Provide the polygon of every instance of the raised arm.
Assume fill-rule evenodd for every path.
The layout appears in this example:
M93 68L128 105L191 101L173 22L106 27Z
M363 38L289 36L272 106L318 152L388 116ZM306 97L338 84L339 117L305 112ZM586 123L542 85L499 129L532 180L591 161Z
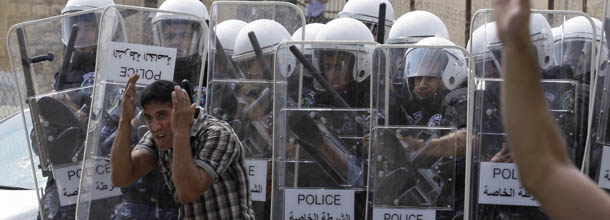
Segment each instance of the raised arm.
M193 155L191 151L192 147L189 140L190 135L189 131L193 125L196 106L195 104L191 104L186 91L176 86L172 95L172 130L174 135L173 144L174 148L172 163L173 180L178 196L179 202L183 204L194 201L200 198L203 194L214 182L212 177L200 167L196 165L193 159Z
M132 75L128 81L122 99L122 110L119 122L117 135L113 142L111 153L111 174L112 182L115 186L124 187L130 185L143 176L155 167L156 161L153 155L146 151L142 150L137 150L132 152L131 145L131 121L133 117L135 109L135 84L139 77L139 75Z
M590 180L579 172L570 162L566 149L566 145L557 126L554 121L543 96L543 90L540 83L541 75L536 62L535 53L529 38L529 25L530 7L529 0L497 0L495 13L500 38L504 44L503 69L504 83L502 87L502 114L508 141L519 171L521 181L526 188L532 192L552 219L606 219L610 214L610 198Z

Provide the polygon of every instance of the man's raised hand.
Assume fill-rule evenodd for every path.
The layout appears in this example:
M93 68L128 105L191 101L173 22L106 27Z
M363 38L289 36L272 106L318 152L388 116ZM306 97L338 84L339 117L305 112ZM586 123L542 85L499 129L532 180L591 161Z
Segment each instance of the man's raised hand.
M172 94L172 116L171 127L174 132L187 132L190 128L193 123L194 119L194 115L196 107L196 103L191 103L187 92L183 89L176 85Z
M126 84L126 87L122 95L123 95L122 100L122 106L121 119L124 120L131 120L134 116L135 109L136 83L139 78L139 74L135 74L130 77L129 78Z

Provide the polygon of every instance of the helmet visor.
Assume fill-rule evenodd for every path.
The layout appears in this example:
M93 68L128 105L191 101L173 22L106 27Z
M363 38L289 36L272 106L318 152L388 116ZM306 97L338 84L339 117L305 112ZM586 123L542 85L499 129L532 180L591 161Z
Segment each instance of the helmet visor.
M442 74L445 70L447 66L449 59L447 53L445 53L444 49L436 48L414 48L407 52L405 59L405 74L407 78L414 77L420 77L424 76L429 77L436 77L441 78Z
M271 73L265 73L265 68L260 62L258 58L255 56L250 58L237 61L235 61L239 69L247 79L264 79L271 80L272 78ZM265 64L270 72L274 66L273 54L264 54L264 60Z
M489 78L497 78L501 77L500 72L498 68L495 63L494 59L490 58L481 61L477 61L475 64L475 72L476 76L480 77Z
M591 71L591 55L592 57L591 46L592 46L590 41L586 41L582 39L576 39L572 40L557 41L555 44L555 52L558 64L562 65L566 65L570 67L574 72L577 75L583 74Z
M154 24L154 28L158 42L162 47L175 48L177 49L177 58L186 57L193 55L202 53L203 45L202 39L203 33L203 29L198 22L178 19L166 19L158 21Z
M327 80L329 84L333 86L336 91L344 90L349 83L353 80L352 74L354 69L355 61L355 57L352 53L344 51L322 50L316 50L315 52L318 63L318 67L322 73L322 74ZM316 89L321 90L325 90L319 82L315 81L314 85Z
M98 32L98 18L96 12L92 12L90 13L82 14L74 16L67 16L62 19L62 39L64 44L68 45L71 34L74 26L78 26L78 31L75 39L74 46L76 48L80 48L92 46L97 44Z

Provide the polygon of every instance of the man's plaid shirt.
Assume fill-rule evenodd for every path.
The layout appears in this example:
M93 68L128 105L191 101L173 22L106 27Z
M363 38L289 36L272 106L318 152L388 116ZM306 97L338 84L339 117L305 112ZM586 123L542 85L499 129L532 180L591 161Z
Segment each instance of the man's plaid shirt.
M203 113L203 109L199 109L199 114L190 131L190 141L194 164L204 170L214 181L213 185L196 201L181 205L179 219L254 219L249 188L249 182L243 154L243 147L231 127L225 122ZM172 160L172 149L160 152L152 140L152 136L149 131L134 148L134 150L145 150L151 153L157 158L166 183L174 195L174 198L177 202L177 193L172 180L171 164Z

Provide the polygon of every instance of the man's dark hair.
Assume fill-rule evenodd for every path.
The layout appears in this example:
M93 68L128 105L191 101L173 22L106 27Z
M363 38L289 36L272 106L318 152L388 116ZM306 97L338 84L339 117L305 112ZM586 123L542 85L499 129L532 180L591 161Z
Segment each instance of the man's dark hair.
M158 80L147 86L143 91L141 97L139 106L143 108L144 106L153 102L160 102L166 104L172 104L172 92L174 91L174 87L179 84L172 81L164 80Z

